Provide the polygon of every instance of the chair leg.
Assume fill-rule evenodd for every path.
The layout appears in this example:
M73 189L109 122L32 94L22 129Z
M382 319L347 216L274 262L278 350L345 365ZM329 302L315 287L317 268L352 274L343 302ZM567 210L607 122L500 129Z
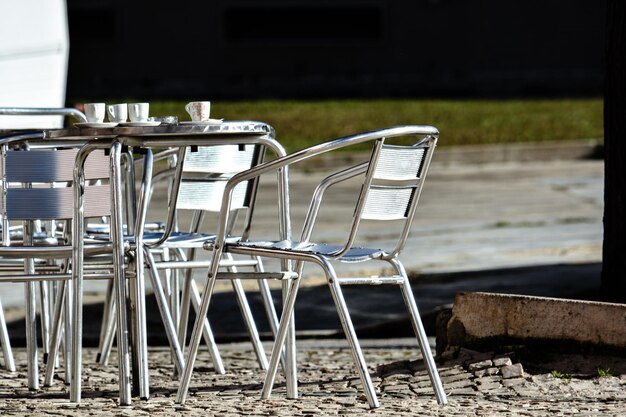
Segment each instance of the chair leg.
M67 281L61 281L56 296L55 309L52 324L49 353L44 380L44 386L47 387L51 386L55 371L60 344L63 318L64 301L66 294Z
M189 345L189 349L186 357L184 370L181 376L176 398L177 403L182 404L186 401L193 371L204 327L204 323L206 319L215 285L217 273L219 268L219 261L221 257L221 249L216 249L213 253L213 260L209 269L208 276L204 291L194 324Z
M240 280L236 279L232 281L233 289L243 318L254 350L260 367L262 370L266 370L268 366L267 358L259 336L257 328L242 284Z
M106 340L111 330L111 325L115 320L113 314L114 310L113 301L113 281L109 280L107 283L107 288L105 294L105 299L103 309L102 321L99 338L98 350L96 356L96 362L102 364L106 364L106 359L102 360L103 356L109 357L108 356L109 351L105 352L106 344Z
M397 259L390 261L404 279L404 283L400 286L403 297L408 310L413 328L418 340L422 355L427 366L429 377L439 404L444 405L448 403L447 399L436 365L418 309L406 272L402 264Z
M13 372L16 370L15 365L14 358L12 352L10 341L7 327L3 310L2 304L0 302L0 344L2 348L4 360L4 366L7 371Z
M64 316L63 323L64 321L63 340L62 339L63 347L65 370L65 383L71 387L72 385L72 378L73 374L72 367L74 362L72 357L73 347L73 341L72 341L74 330L74 325L72 317L74 300L73 295L73 285L69 281L66 285L66 291L63 312Z
M202 332L203 336L216 371L219 374L226 374L225 368L210 325L208 318L205 317ZM196 283L194 279L191 279L190 283L191 295L191 301L197 314L200 309L201 297Z
M173 321L170 313L168 301L165 295L154 259L150 249L146 248L144 252L145 254L145 258L149 266L151 280L157 303L165 329L166 333L173 355L175 367L178 373L182 372L184 360L181 348L178 341L176 327Z
M258 280L259 290L268 320L272 333L275 338L278 328L278 317L271 293L267 280ZM257 263L255 267L256 272L264 272L264 268L261 257L256 256Z
M43 363L46 364L48 360L50 340L50 316L51 312L50 299L50 283L46 281L39 282L40 302L40 319L42 343L43 359Z
M179 343L181 347L185 347L190 306L192 303L197 313L201 297L195 281L193 278L193 269L186 269L182 290L180 312L178 327L178 331ZM215 370L219 374L226 374L225 368L211 329L208 319L205 319L203 331L203 338L209 351ZM178 250L177 254L180 260L186 260L186 257L182 250ZM193 250L189 256L193 256Z
M326 270L330 291L340 317L341 323L348 342L351 348L357 368L370 408L375 408L379 407L379 403L376 392L369 373L367 367L363 353L358 342L357 336L339 283L332 267L327 264Z
M97 362L102 365L107 365L113 345L117 328L117 321L115 316L116 306L116 300L112 291L109 299L105 306L106 310L103 315L103 320L101 332L102 336L99 343L99 353L97 357Z
M28 386L29 390L39 390L39 383L37 338L36 305L36 282L25 282L26 302L26 333L27 355L27 372Z
M268 364L267 358L259 336L257 327L248 302L241 280L236 279L232 281L233 289L243 318L255 352L257 359L262 370L267 370ZM229 253L224 254L224 256L227 260L233 260L233 256ZM229 267L229 272L237 272L237 267Z
M285 344L289 332L293 331L293 319L295 304L300 283L302 269L296 266L296 271L298 271L298 277L289 286L283 301L283 307L280 320L272 350L269 366L262 390L261 399L269 399L274 383L280 361L283 358L286 373L291 372L293 380L293 384L296 385L295 370L295 360L291 365L288 360L296 358L288 358L282 353L286 351ZM297 387L292 387L293 393L293 398L297 397Z

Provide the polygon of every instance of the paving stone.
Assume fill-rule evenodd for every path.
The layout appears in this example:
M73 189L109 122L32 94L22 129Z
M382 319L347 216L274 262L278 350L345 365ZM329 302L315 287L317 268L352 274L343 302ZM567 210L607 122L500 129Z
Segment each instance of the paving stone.
M516 378L504 379L500 382L502 382L503 386L508 387L516 386L520 385L525 384L526 380L521 377Z
M494 366L499 367L512 365L512 361L510 357L503 357L499 358L494 358L493 361Z
M524 371L521 363L519 363L512 365L508 366L504 366L500 368L502 375L503 378L506 379L515 378L524 376Z
M474 372L483 369L488 368L493 366L493 364L492 360L488 359L489 360L485 360L478 362L471 363L468 365L468 369L470 372Z
M93 350L86 348L84 368L88 378L81 404L70 404L67 399L68 387L56 380L55 386L31 393L24 387L25 375L20 369L21 379L15 374L0 370L0 400L2 415L22 417L41 415L76 416L90 415L95 417L130 416L170 417L174 415L197 416L217 415L222 416L305 416L338 415L354 417L363 415L406 416L525 416L538 417L548 415L579 416L621 416L626 408L626 380L621 377L585 379L573 377L567 385L547 374L531 375L503 380L499 375L475 378L461 367L447 367L444 385L450 404L444 407L437 405L433 390L425 373L415 375L395 375L377 380L381 409L370 410L361 389L347 387L358 382L349 350L334 349L334 355L324 355L325 350L314 345L299 348L303 358L308 358L310 366L299 367L300 399L292 400L285 398L284 380L280 374L270 400L260 401L259 396L265 372L259 370L251 350L242 348L243 344L236 347L220 347L228 371L227 375L216 375L210 366L201 372L194 372L189 400L183 407L174 402L177 382L171 379L171 365L168 351L150 351L152 395L149 401L134 400L130 407L117 407L117 392L116 365L92 370ZM363 351L371 363L402 361L403 352L382 348L370 348ZM17 366L25 366L25 352L16 348ZM200 351L198 359L208 365L208 353ZM319 371L325 366L331 373Z
M478 378L482 377L487 376L497 375L500 371L500 369L496 367L491 367L489 368L482 369L474 372L474 376Z

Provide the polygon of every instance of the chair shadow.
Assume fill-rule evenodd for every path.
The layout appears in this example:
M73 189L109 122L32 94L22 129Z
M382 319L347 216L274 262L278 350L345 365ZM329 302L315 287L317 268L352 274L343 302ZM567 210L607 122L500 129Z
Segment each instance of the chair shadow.
M449 273L410 273L409 277L426 330L429 335L435 336L435 318L442 306L450 306L458 292L479 291L601 301L601 263L567 264L544 265L476 271L465 271ZM360 338L379 338L410 337L414 335L398 288L387 286L366 287L360 286L348 286L343 290L355 327ZM305 281L299 292L295 313L297 318L296 325L299 338L344 338L342 328L327 285L307 286ZM211 322L217 343L237 342L249 340L235 297L230 291L213 294L209 316L221 318ZM150 346L167 346L167 341L154 296L150 293L147 297L148 342ZM103 303L85 304L85 317L83 341L85 347L97 346L103 307ZM247 296L262 339L271 341L271 333L260 295L255 291L248 291ZM12 344L17 347L25 346L24 319L8 323ZM272 293L276 305L280 305L281 293L275 289ZM192 312L188 336L195 317Z

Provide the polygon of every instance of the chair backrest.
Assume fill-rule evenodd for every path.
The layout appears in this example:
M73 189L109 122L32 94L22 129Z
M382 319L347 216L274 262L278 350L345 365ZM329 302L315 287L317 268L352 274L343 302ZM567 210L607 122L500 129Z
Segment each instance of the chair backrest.
M409 146L402 146L385 144L385 138L376 139L370 159L365 168L365 178L357 202L353 217L352 226L346 247L352 246L355 241L361 220L396 221L402 221L400 235L394 248L388 252L390 256L396 256L403 248L409 233L424 182L436 144L437 138L433 136L428 136Z
M0 180L2 184L2 192L0 199L3 224L12 220L67 220L73 217L74 198L72 185L73 171L77 149L55 150L41 149L27 150L10 150L4 145L1 150L0 165ZM110 216L109 167L109 158L102 152L94 152L87 159L85 170L86 185L85 190L85 217ZM93 180L107 180L101 182Z
M159 241L148 245L156 247L163 243L178 226L178 210L193 210L193 216L190 228L190 232L197 232L206 212L220 213L223 195L227 181L239 172L258 164L264 159L265 147L260 145L223 145L181 148L176 158L175 167L161 172L154 176L155 181L162 178L169 178L171 183L168 207L167 221L164 234ZM258 182L256 178L240 184L237 188L231 209L233 215L229 217L229 231L234 226L236 215L241 209L248 208L242 234L246 236L249 232L253 209L251 204L255 199Z
M220 212L222 199L226 182L235 174L258 164L262 157L261 147L256 145L219 145L221 146L200 147L196 149L187 148L183 164L183 172L177 202L177 209L204 210L212 212ZM231 209L241 209L249 206L254 190L255 181L251 181L239 184L234 193Z

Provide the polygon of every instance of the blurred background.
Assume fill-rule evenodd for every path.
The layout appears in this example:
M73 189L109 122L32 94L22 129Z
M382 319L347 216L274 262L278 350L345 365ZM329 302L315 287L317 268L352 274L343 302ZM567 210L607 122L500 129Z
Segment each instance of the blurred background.
M606 3L593 0L502 2L494 0L180 0L172 2L109 0L24 0L0 5L0 105L76 106L89 101L119 102L150 101L151 116L175 115L188 121L183 104L193 100L212 100L212 117L230 120L260 120L271 124L289 152L318 142L361 131L401 124L429 124L441 130L440 148L489 144L491 153L474 150L463 154L480 155L475 163L458 163L461 152L438 152L423 198L425 214L416 224L420 229L404 259L410 264L421 310L433 319L438 308L452 302L456 290L480 290L591 298L599 287L602 253L603 165L598 153L586 153L604 142L603 103L605 64ZM332 309L321 311L319 305L333 305L322 281L316 280L303 292L300 317L319 317L319 321L302 325L311 332L337 318ZM583 157L571 164L545 162L561 155L553 148L532 149L537 142L576 142ZM230 319L215 327L220 340L231 340L242 333ZM360 326L373 326L372 335L384 336L368 307L354 317ZM395 332L391 324L403 313L400 303L378 302L390 308L381 325ZM230 294L219 293L216 304L226 312L237 308ZM299 187L317 177L307 172L292 176ZM525 149L499 147L521 142L529 144ZM26 11L30 19L16 18Z
M399 97L530 97L597 96L602 94L605 4L594 0L504 2L492 0L275 0L264 1L234 0L156 2L148 0L67 0L70 41L67 99L135 96L153 100L207 98L212 100L286 98L305 99Z

